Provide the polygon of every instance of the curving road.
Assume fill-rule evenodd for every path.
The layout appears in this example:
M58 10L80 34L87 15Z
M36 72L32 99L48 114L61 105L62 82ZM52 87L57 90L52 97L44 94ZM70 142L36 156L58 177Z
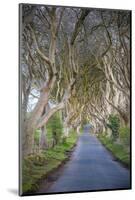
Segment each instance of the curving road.
M88 130L84 128L84 133L80 137L73 153L70 159L64 166L62 170L61 170L57 179L51 183L47 190L45 189L44 182L42 183L38 192L41 193L56 193L63 192L84 191L88 190L91 191L95 190L116 189L130 189L130 172L114 159L108 151L104 147L95 136L89 134Z

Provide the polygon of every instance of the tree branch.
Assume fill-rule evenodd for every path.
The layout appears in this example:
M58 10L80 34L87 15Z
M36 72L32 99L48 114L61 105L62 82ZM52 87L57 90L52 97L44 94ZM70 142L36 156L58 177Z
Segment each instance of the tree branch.
M31 32L32 36L35 46L35 47L37 51L37 52L48 65L51 65L51 63L49 59L39 48L35 34L33 28L32 29L31 25L28 26Z
M55 112L64 108L64 103L62 102L60 103L56 106L52 108L39 119L41 120L38 120L37 124L37 128L40 128L46 124L50 118Z
M91 11L87 9L84 10L83 9L80 17L76 23L75 26L71 39L71 43L70 41L71 45L73 45L78 34L81 26L83 22L89 13Z

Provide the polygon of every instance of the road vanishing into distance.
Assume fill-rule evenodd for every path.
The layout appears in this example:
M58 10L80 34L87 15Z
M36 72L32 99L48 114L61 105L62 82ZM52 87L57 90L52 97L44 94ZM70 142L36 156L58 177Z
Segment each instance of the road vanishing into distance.
M52 176L52 180L50 184L46 188L46 181L44 180L41 184L38 193L56 193L65 192L84 191L88 190L89 191L115 189L130 189L130 171L124 167L117 161L114 158L105 148L96 137L91 134L86 126L83 133L80 137L74 150L69 160L63 166L63 167L58 170L59 171Z

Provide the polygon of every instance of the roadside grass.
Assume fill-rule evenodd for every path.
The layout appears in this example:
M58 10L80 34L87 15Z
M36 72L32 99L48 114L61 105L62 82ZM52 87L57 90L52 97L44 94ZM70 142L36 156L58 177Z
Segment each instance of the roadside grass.
M126 166L129 168L130 166L130 153L128 149L127 151L127 148L122 144L118 144L113 141L114 140L105 136L99 136L99 139L104 146L109 150L111 151L114 156Z
M64 142L57 145L53 148L43 151L40 154L32 155L28 157L23 160L22 175L22 189L23 193L33 192L37 190L39 186L38 182L43 178L46 178L48 174L49 173L58 167L62 162L68 158L68 154L74 146L76 143L77 139L77 135L76 133L72 131L69 136L69 137L64 140Z

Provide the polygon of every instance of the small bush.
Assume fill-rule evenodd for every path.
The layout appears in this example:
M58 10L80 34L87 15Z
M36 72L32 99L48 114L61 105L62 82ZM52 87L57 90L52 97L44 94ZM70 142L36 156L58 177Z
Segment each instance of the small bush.
M119 134L120 121L117 115L110 115L108 119L109 121L110 122L106 125L111 129L113 138L115 140L118 138Z
M59 112L58 112L54 114L50 119L47 125L47 128L51 130L53 139L55 140L55 144L58 144L60 142L61 136L63 132L63 128L62 123L61 121Z
M129 146L130 144L130 128L128 127L121 127L119 130L119 136L121 141L124 145Z

